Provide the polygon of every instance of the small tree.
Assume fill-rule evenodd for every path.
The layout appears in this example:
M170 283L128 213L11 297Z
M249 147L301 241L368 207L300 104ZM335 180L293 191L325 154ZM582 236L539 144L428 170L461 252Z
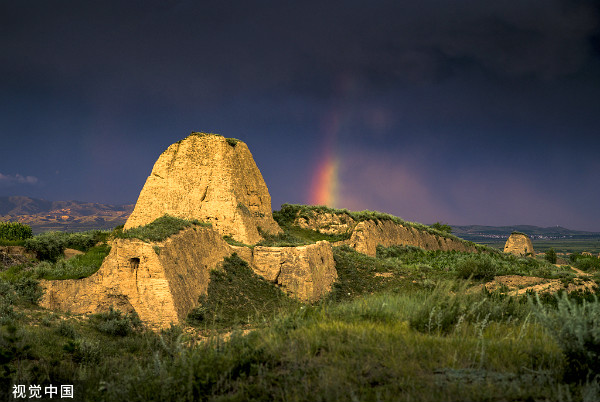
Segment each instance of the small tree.
M439 231L450 234L452 231L452 229L450 225L441 223L442 222L437 222L430 226L433 228Z
M556 264L557 260L557 256L555 250L551 247L550 249L545 252L545 259L549 262L553 264Z

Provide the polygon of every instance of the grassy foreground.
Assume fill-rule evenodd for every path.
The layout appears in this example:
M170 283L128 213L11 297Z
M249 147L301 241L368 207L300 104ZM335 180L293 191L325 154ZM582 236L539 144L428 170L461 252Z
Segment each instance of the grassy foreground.
M571 299L564 295L550 303L542 303L534 296L518 298L467 290L474 282L473 273L506 272L558 275L541 262L498 255L472 256L465 253L424 252L415 248L378 249L378 259L365 256L346 248L336 248L335 256L340 278L328 299L314 305L302 304L284 295L281 290L257 277L238 257L227 258L222 271L213 271L208 294L201 307L190 314L191 327L175 327L156 333L146 329L136 316L113 311L85 317L52 312L36 307L35 283L2 282L0 292L0 400L11 400L13 385L74 384L76 401L415 401L592 401L600 399L600 303L592 293Z

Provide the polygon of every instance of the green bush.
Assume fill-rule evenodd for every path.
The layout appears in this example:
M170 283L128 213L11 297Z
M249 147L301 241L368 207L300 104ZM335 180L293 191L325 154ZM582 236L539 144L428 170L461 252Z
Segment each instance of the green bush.
M71 324L65 321L61 321L57 329L57 333L62 336L70 339L74 339L77 337L77 333L74 328Z
M19 300L27 304L37 304L43 295L43 291L37 280L32 278L26 277L22 277L15 281L12 285Z
M555 251L552 247L545 252L545 260L552 264L556 264L557 260L557 256Z
M21 276L10 280L0 279L0 304L3 304L4 310L8 312L13 307L8 307L16 304L27 306L33 304L37 304L43 295L43 291L37 280L26 276ZM4 314L0 313L0 317Z
M75 256L68 260L60 259L55 262L46 261L42 261L35 266L34 271L36 277L42 279L54 280L59 279L79 279L87 277L91 275L97 271L110 251L110 246L104 244L90 248L85 254Z
M466 258L459 262L456 267L456 273L458 278L466 279L470 278L478 280L487 280L485 281L493 280L499 270L497 262L490 257L485 255L481 255L477 256L474 256L470 258Z
M96 341L85 339L75 339L75 337L71 337L72 339L67 342L63 347L63 351L70 353L73 361L77 363L92 365L98 364L102 359L102 351L98 342Z
M593 256L583 255L578 255L574 258L573 265L579 269L585 271L596 271L600 270L600 259Z
M563 378L568 382L581 382L588 378L592 379L600 374L600 302L596 296L592 302L583 300L580 304L564 295L558 297L556 309L543 305L538 298L537 307L537 316L542 324L548 329L561 348L566 358L566 365Z
M94 230L90 231L66 234L65 239L65 247L74 249L85 252L93 247L100 242L105 242L109 232Z
M56 261L61 255L62 257L65 248L66 240L66 234L59 232L47 232L38 235L25 241L25 248L36 253L38 259L43 260Z
M450 225L441 223L442 222L437 222L430 226L433 228L441 232L450 234L452 232L452 228Z
M135 311L128 314L123 314L121 311L113 309L111 306L108 312L100 313L92 315L91 318L97 330L103 333L115 336L119 336L123 337L132 334L134 331L139 330L143 327L142 322Z
M32 230L30 226L17 222L0 222L0 239L5 239L11 241L24 240L32 237Z

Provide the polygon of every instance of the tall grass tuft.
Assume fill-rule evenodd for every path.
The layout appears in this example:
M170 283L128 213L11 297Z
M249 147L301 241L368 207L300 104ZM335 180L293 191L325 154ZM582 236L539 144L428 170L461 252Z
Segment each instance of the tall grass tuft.
M543 305L538 298L536 314L541 323L547 328L560 346L566 358L566 365L564 373L564 380L570 382L580 382L600 376L600 302L596 296L593 301L583 300L580 304L571 299L564 294L559 297L556 309Z

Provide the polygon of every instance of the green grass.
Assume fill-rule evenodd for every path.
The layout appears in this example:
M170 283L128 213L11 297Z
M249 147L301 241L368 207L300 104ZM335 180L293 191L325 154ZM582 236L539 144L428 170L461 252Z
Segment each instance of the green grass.
M463 279L459 268L464 261L491 262L497 273L558 275L562 272L540 261L500 254L481 255L455 252L427 251L413 247L378 247L377 257L368 257L345 246L333 248L339 277L330 296L314 304L303 304L285 295L278 287L255 275L245 262L235 255L225 260L221 269L212 271L207 294L189 317L196 329L174 327L155 333L144 327L135 316L113 311L87 317L49 312L34 306L36 284L31 268L9 269L21 283L0 280L0 391L11 390L11 384L75 383L75 401L343 401L356 400L409 401L468 400L472 401L599 400L598 368L598 300L591 295L564 296L543 300L467 290L479 280Z
M12 266L0 273L0 279L11 282L15 282L23 278L44 279L48 280L69 279L79 279L87 277L91 275L97 271L110 251L110 246L104 243L93 247L83 254L75 256L68 260L61 258L54 262L50 261L42 261L35 263L31 263Z
M0 246L24 246L25 242L25 240L16 240L0 239Z
M33 270L37 278L49 280L76 279L86 278L98 271L104 260L110 251L110 246L103 244L98 246L93 247L84 254L75 256L68 260L61 259L54 263L44 261L37 264Z
M447 289L437 288L439 293L435 298L436 290L411 294L382 293L346 302L303 306L273 316L268 324L246 334L234 330L226 341L221 335L197 343L177 326L156 334L143 329L132 330L123 336L101 330L95 321L61 316L40 310L14 321L16 327L0 326L0 343L8 352L6 361L0 363L9 375L4 385L76 381L75 398L84 401L212 401L216 400L331 401L363 400L406 401L468 400L476 401L571 400L597 400L596 382L569 382L562 376L569 364L560 342L531 313L535 308L533 304L518 305L524 310L512 314L494 316L487 311L469 315L473 305L488 299L486 295L474 295L471 305L462 300L463 309L447 308ZM412 323L421 316L424 303L430 311L437 308L457 318L447 331L417 327Z
M289 297L279 288L275 284L268 282L255 274L245 261L239 258L236 253L225 259L221 269L211 271L207 294L200 297L199 306L190 312L187 319L190 323L201 328L229 328L239 325L256 325L269 319L274 315L282 310L287 310L299 307L301 303Z
M261 230L258 231L264 239L255 245L259 246L280 247L293 247L317 243L315 242L323 240L333 242L348 239L350 235L332 235L324 234L314 230L306 229L296 226L284 225L280 225L283 231L282 233L275 235L267 233Z
M211 223L205 223L194 220L187 220L166 215L165 215L146 225L121 231L115 231L115 237L120 238L133 239L131 238L139 239L146 242L157 242L162 241L186 228L194 225L210 227Z

